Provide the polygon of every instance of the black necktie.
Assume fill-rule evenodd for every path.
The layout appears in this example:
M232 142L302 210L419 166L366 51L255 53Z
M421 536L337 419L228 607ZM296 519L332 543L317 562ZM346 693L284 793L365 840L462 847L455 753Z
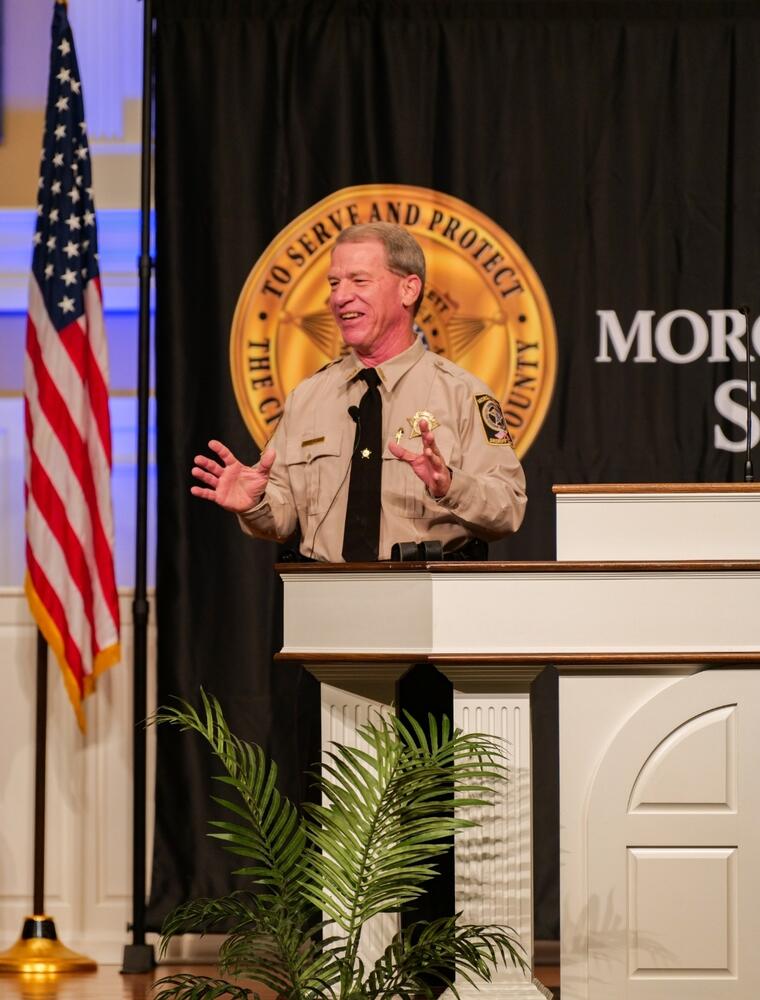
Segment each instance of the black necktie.
M382 401L379 389L379 376L374 368L365 368L355 377L366 382L368 387L358 406L357 437L352 459L342 551L345 562L377 561L378 556L381 504L382 442Z

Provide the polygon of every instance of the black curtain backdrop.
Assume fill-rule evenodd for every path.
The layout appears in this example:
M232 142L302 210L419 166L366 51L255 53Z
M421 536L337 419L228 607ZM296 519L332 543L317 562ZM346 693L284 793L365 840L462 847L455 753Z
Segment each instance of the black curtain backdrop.
M714 397L719 386L744 374L741 359L707 361L709 352L687 364L629 359L599 363L599 310L614 310L625 333L639 310L651 310L653 326L671 310L686 309L711 325L710 311L760 303L760 8L753 2L502 3L483 0L331 0L157 0L157 356L159 517L158 564L159 702L178 694L195 701L201 684L221 698L235 731L264 745L280 763L283 790L300 800L305 793L304 767L318 756L317 688L303 672L271 665L281 635L281 596L272 569L276 547L244 539L233 518L189 496L191 458L210 437L220 437L247 462L259 457L235 404L229 373L228 344L232 315L245 277L270 240L301 211L341 187L372 182L414 184L452 194L490 216L522 246L544 283L557 323L559 366L553 401L542 430L524 460L531 495L525 524L516 538L492 547L491 558L554 558L554 482L723 481L742 478L743 456L714 446L715 424L736 441L742 430L718 415ZM217 894L230 889L229 860L206 836L210 764L198 743L160 729L150 926L156 928L169 908L190 896ZM537 937L557 937L556 686L548 674L537 682ZM684 355L695 340L691 326L681 319L672 328L671 347Z

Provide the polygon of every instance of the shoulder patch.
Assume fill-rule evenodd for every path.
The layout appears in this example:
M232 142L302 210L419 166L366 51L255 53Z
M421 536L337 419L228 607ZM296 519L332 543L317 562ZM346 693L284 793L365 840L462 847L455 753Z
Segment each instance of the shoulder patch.
M488 443L492 445L507 445L514 448L514 442L508 428L499 402L493 397L484 393L473 396L478 407L483 428Z

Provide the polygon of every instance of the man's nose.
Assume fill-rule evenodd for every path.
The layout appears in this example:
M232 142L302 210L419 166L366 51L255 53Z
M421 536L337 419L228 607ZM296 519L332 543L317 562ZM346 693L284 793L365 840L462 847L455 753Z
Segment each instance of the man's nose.
M338 284L333 286L331 296L333 303L338 307L343 306L349 302L352 297L352 290L349 283L341 282Z

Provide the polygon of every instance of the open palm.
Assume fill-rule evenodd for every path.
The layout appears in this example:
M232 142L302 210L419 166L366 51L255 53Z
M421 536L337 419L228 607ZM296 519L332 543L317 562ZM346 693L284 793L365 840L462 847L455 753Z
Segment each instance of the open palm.
M276 455L273 449L266 449L257 465L247 466L238 461L230 449L217 440L210 440L209 447L218 457L220 461L203 455L195 455L192 476L204 484L191 486L191 493L200 498L212 501L226 510L240 514L258 503L266 488Z
M435 442L434 436L427 421L421 420L419 424L422 439L423 449L421 453L416 453L404 448L395 442L389 442L388 447L390 452L398 459L407 463L418 477L424 484L433 497L440 498L446 495L451 483L451 474Z

